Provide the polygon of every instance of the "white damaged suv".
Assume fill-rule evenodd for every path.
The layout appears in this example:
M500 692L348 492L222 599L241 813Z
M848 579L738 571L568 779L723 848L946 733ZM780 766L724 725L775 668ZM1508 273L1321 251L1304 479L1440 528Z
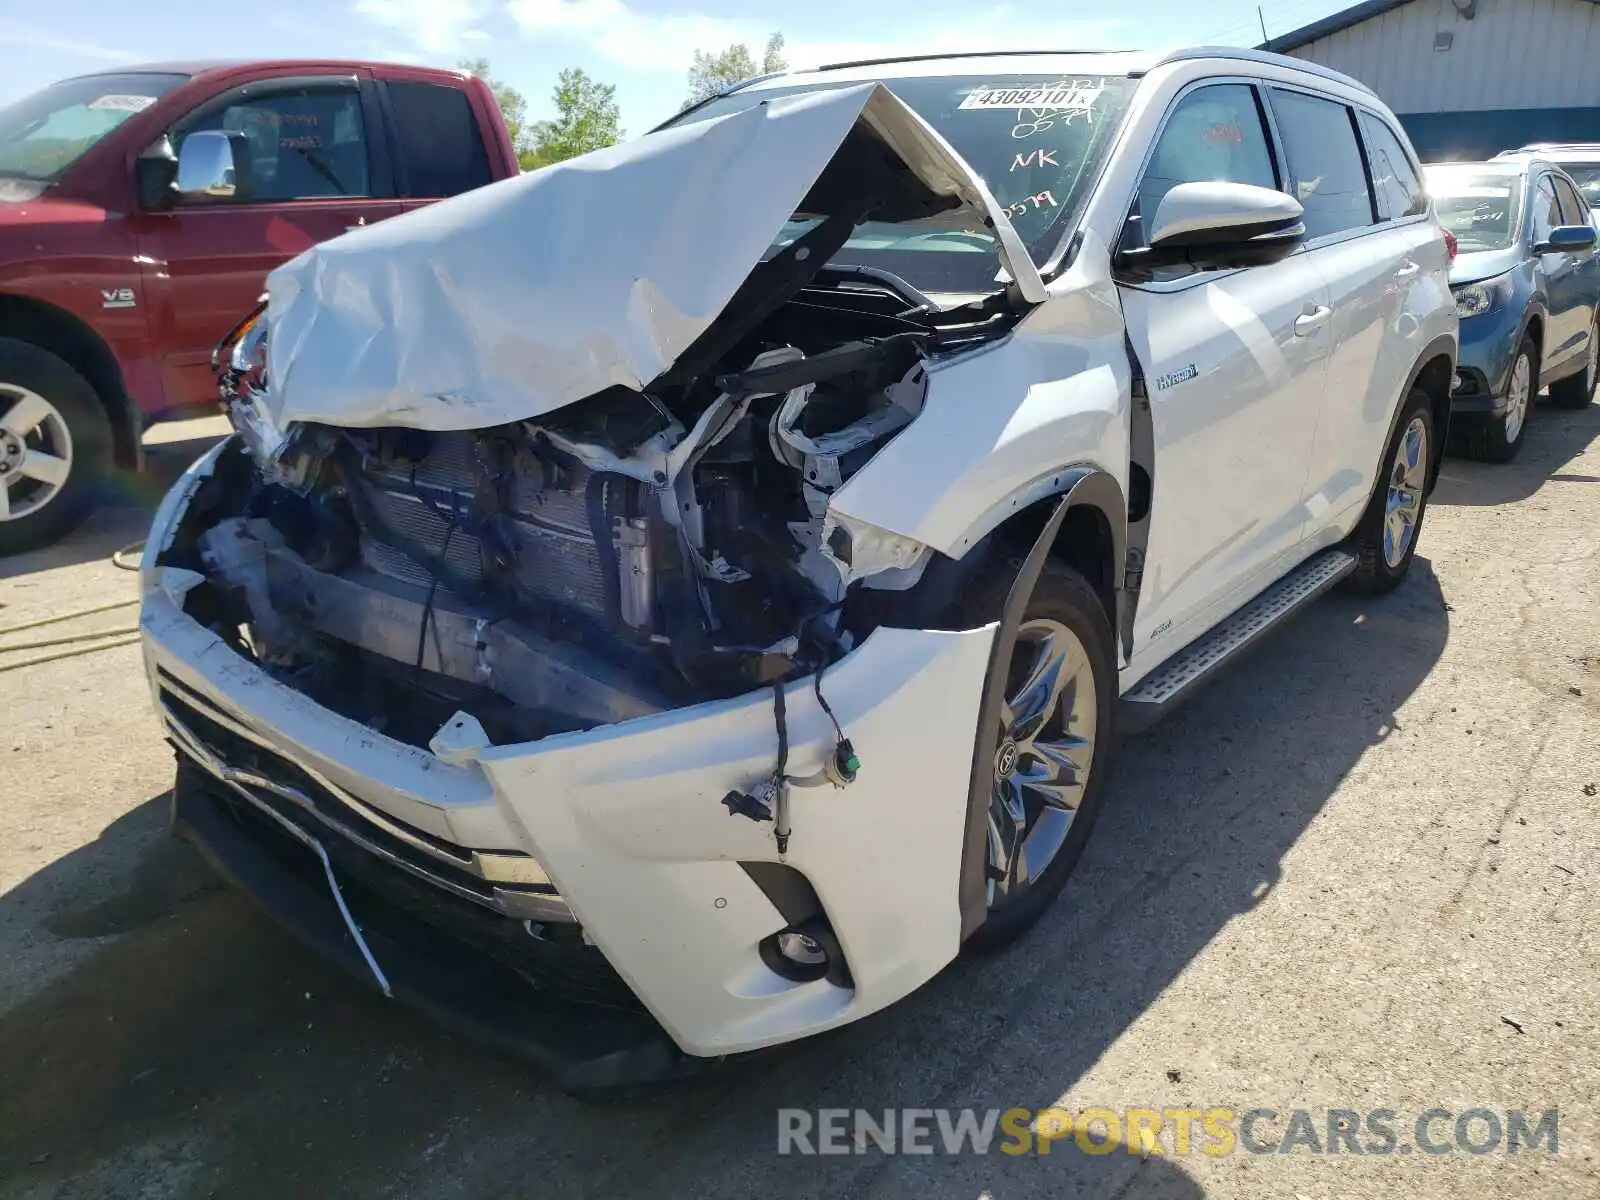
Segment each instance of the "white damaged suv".
M1439 464L1458 342L1447 237L1434 218L1408 141L1390 111L1361 84L1306 63L1244 50L1153 55L1010 54L867 63L762 77L633 140L321 244L271 275L268 303L219 349L225 400L238 432L182 477L158 511L142 565L144 648L160 718L179 755L173 827L299 935L397 997L543 1063L576 1090L661 1076L839 1026L900 1000L971 946L999 947L1041 916L1081 856L1112 764L1113 734L1151 721L1233 656L1336 583L1385 592L1406 576Z

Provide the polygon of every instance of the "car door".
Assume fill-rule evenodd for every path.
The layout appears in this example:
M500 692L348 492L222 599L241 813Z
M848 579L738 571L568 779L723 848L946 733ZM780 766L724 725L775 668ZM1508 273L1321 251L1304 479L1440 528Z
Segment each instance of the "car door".
M1583 308L1583 287L1579 257L1568 252L1558 251L1537 256L1539 274L1543 281L1548 306L1541 370L1548 375L1566 365L1579 350L1586 331L1587 312ZM1532 192L1530 245L1536 246L1547 239L1553 229L1565 223L1553 177L1547 172L1539 172Z
M269 271L313 245L398 212L379 111L361 74L345 72L262 80L223 93L186 116L170 132L171 141L180 154L184 137L204 129L240 134L248 153L235 167L239 185L234 197L185 197L169 212L142 214L137 223L155 344L162 346L162 379L168 407L211 404L217 395L208 360L216 343L257 302Z
M1570 273L1571 307L1574 342L1573 357L1586 361L1589 338L1593 336L1596 300L1600 295L1600 256L1593 249L1571 254L1572 268ZM1570 226L1593 225L1592 214L1571 181L1563 175L1552 174L1550 178L1556 192L1562 213L1563 223Z
M1148 652L1161 657L1191 640L1282 572L1300 542L1303 517L1300 503L1322 390L1331 314L1323 281L1306 254L1296 254L1272 265L1225 272L1175 268L1146 279L1120 278L1119 285L1128 333L1145 378L1153 422L1155 478L1145 570L1135 631L1135 657ZM1147 161L1122 239L1125 249L1144 245L1144 232L1169 188L1190 181L1228 181L1282 187L1257 87L1242 81L1205 81L1181 94L1165 118Z
M1448 302L1448 254L1441 229L1427 218L1428 202L1415 161L1385 119L1326 95L1274 86L1268 94L1296 194L1306 209L1307 253L1328 285L1333 314L1326 390L1320 406L1305 498L1309 538L1344 534L1367 501L1398 403L1422 352L1429 326L1413 314L1433 313Z

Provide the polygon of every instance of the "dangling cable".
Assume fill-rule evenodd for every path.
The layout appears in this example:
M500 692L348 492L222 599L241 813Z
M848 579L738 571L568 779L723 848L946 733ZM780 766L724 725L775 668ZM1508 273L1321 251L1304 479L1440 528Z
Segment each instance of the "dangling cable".
M788 736L786 710L786 698L782 682L774 685L774 713L778 742L778 754L773 780L775 792L775 838L779 855L786 855L790 836L789 783L787 776L788 754Z

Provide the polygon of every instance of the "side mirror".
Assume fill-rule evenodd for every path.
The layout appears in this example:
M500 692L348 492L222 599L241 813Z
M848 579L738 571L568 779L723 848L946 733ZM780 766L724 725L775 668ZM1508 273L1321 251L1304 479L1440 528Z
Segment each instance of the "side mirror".
M140 207L146 211L164 211L175 203L177 196L174 186L178 171L178 158L168 137L164 135L136 158L134 166L136 190Z
M1597 239L1597 229L1590 225L1557 226L1550 231L1546 239L1536 244L1533 249L1534 253L1539 255L1566 252L1577 252L1594 249Z
M219 131L196 131L185 136L178 155L177 192L184 197L234 198L240 192L236 170L236 148L243 155L244 143L243 136Z
M1286 258L1304 239L1303 208L1295 198L1273 189L1232 182L1195 182L1176 185L1166 193L1149 224L1148 248L1126 252L1121 256L1127 264L1150 267L1186 264L1211 267L1236 267L1264 265Z

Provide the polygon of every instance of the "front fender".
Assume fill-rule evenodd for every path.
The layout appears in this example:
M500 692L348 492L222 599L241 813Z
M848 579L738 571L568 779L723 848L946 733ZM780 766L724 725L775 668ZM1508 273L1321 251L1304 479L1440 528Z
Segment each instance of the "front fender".
M1017 633L1045 561L1050 555L1066 517L1073 508L1087 504L1105 513L1120 512L1122 520L1111 519L1116 600L1119 611L1125 599L1119 571L1125 558L1126 522L1121 490L1110 476L1091 467L1076 467L1064 472L1067 482L1011 583L992 645L979 708L963 841L959 895L962 940L972 935L987 916L986 879L986 827L990 790L990 770L997 748L1007 671Z

